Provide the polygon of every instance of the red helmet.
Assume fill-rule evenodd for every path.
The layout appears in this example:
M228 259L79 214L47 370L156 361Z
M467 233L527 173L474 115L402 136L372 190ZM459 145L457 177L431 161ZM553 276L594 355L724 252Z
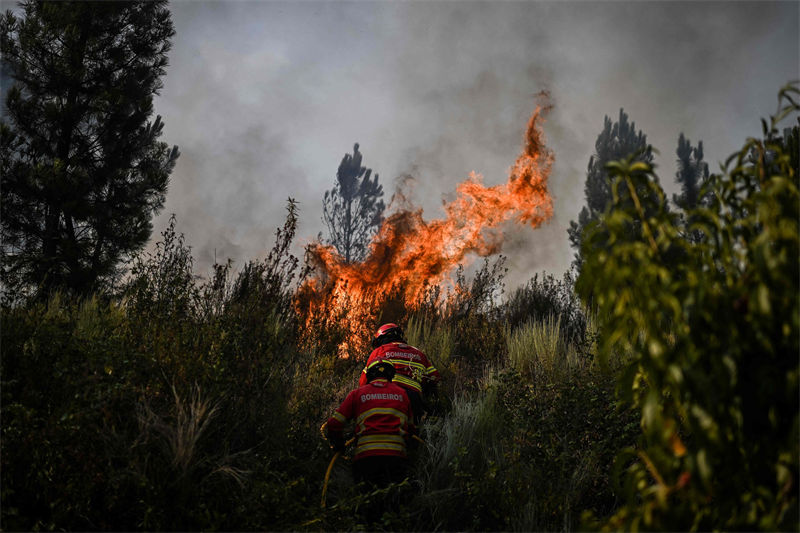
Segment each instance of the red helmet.
M403 331L401 327L394 323L388 323L379 327L374 336L372 342L373 347L377 347L388 342L397 341L403 341Z

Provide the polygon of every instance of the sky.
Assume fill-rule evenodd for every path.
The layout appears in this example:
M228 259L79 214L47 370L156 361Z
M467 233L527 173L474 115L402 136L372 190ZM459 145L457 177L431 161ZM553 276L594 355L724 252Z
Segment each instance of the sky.
M171 178L165 208L154 222L154 242L173 213L194 254L197 273L207 274L213 262L232 258L235 267L266 256L282 223L288 196L297 200L301 209L295 253L323 232L322 195L334 185L336 170L344 154L359 142L364 164L380 176L388 201L402 176L413 176L412 201L424 209L425 219L442 217L441 205L472 170L483 175L487 185L503 183L522 146L522 136L540 90L549 91L553 107L544 126L546 141L556 158L548 184L555 204L553 219L540 228L506 226L507 287L524 283L536 273L548 272L560 277L574 257L565 231L583 206L586 169L605 116L616 120L622 107L659 153L655 160L662 185L670 195L679 191L675 183L677 138L682 131L695 145L701 139L712 171L751 136L760 134L760 118L775 112L779 87L800 78L800 2L536 2L532 1L456 2L339 2L197 1L180 0L170 3L176 32L163 88L154 105L166 124L162 140L179 146L181 154Z

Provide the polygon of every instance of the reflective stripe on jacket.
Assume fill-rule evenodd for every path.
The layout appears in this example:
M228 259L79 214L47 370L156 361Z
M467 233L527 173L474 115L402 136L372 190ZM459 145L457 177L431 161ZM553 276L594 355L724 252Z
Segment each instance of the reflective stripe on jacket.
M422 393L422 381L438 381L440 376L438 371L423 352L412 346L399 342L391 342L378 347L370 355L360 377L360 385L366 384L366 373L369 368L382 361L387 361L393 364L396 373L392 381Z
M357 437L355 460L370 456L385 455L406 457L406 441L413 432L413 418L409 399L403 388L382 378L377 378L370 383L350 392L344 401L327 422L327 430L329 435L341 437L344 426L350 420L355 420Z

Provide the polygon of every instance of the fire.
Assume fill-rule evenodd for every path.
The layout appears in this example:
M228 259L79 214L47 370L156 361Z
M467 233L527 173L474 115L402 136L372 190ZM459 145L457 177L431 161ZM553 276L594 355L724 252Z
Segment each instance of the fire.
M385 219L371 244L369 256L361 263L346 263L333 247L315 243L308 247L308 259L315 268L315 276L305 282L298 293L295 306L309 327L313 324L342 327L346 341L340 345L340 356L345 357L364 346L382 305L392 298L401 298L404 309L413 309L419 305L428 288L442 283L454 269L472 254L484 257L499 253L504 239L498 227L509 220L535 228L552 217L553 203L546 187L554 157L544 144L544 136L540 126L542 114L548 108L537 107L529 121L525 136L524 149L511 169L508 182L494 186L484 186L482 175L472 172L468 179L457 186L455 199L444 206L445 218L425 222L422 210L390 207L391 214Z

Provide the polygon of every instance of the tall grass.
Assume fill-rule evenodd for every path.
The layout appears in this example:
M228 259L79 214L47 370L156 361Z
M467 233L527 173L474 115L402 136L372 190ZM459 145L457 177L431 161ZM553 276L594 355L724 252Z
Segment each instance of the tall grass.
M502 428L502 418L498 412L494 395L490 392L486 395L471 397L464 396L454 399L449 414L425 425L422 432L425 445L416 458L415 477L419 487L417 506L425 511L417 516L424 521L419 524L419 529L446 529L463 527L465 517L473 516L477 510L473 499L463 497L468 493L475 493L489 487L484 476L488 473L503 468L505 457L501 440Z
M407 341L411 344L421 349L431 356L435 356L436 361L439 367L445 368L450 365L455 345L455 341L452 330L447 324L440 324L436 325L431 321L420 317L412 316L408 323L406 330Z
M440 384L445 397L455 397L460 388L459 369L459 364L454 355L456 341L452 326L444 322L438 322L418 316L412 316L408 323L406 330L407 341L412 345L424 351L432 363L440 373L442 378Z
M229 465L229 456L212 460L203 454L200 441L207 437L212 423L219 413L218 405L205 397L199 387L195 388L188 400L182 397L173 386L172 391L174 403L166 416L159 415L148 402L141 402L137 417L142 434L140 439L145 442L153 440L161 443L160 447L178 479L190 478L194 472L205 467L208 475L219 474L228 475L240 485L244 483L246 471Z
M549 315L542 319L530 319L515 329L507 328L506 333L506 341L508 349L508 361L510 365L524 376L536 382L551 378L563 377L569 373L585 366L585 358L581 357L580 348L565 338L560 315Z

